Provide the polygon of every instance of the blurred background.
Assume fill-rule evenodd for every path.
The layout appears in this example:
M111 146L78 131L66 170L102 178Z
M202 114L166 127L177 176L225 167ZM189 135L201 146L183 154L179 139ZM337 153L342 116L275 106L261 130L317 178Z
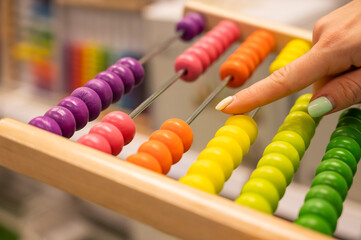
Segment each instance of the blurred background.
M25 122L43 114L74 89L81 86L122 57L129 56L139 58L161 42L175 33L175 23L182 18L184 1L127 0L0 0L0 117L10 117ZM127 218L69 195L56 189L0 167L0 240L25 239L73 240L128 239L174 239L172 237ZM237 47L238 42L198 80L192 83L177 82L149 107L145 113L135 119L138 129L135 140L125 147L119 158L123 159L136 151L139 145L146 140L149 133L158 128L166 120L173 117L184 119L200 104L219 82L218 70L223 61ZM272 21L312 30L317 19L348 2L344 0L272 0L234 0L220 1L210 0L204 2L226 9ZM298 96L312 91L306 88L301 92L261 108L255 119L259 127L259 136L240 166L226 184L221 195L231 199L236 198L261 156L264 148L268 145ZM306 192L314 176L315 170L322 157L331 133L336 125L338 113L323 118L310 146L303 159L294 181L289 187L275 215L292 221L296 218ZM193 43L179 41L144 65L146 73L144 82L110 108L130 112L174 73L174 59ZM178 179L185 174L189 166L225 121L228 116L214 110L215 103L238 90L225 89L191 125L195 138L191 151L185 154L182 161L173 167L168 176ZM343 239L361 239L361 177L358 173L350 190L335 235ZM253 75L245 87L268 75L268 68L276 54L268 57ZM88 131L95 121L74 135L73 141Z

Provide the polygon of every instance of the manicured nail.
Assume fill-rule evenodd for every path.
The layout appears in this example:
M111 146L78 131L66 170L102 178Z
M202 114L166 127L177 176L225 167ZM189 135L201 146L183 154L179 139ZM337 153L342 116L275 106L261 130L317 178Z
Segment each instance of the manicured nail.
M215 109L220 111L224 109L226 107L233 101L233 97L231 96L224 98L223 100L219 102L215 108Z
M308 108L308 113L313 117L319 117L327 113L333 109L333 105L328 97L320 97L316 99L309 103Z

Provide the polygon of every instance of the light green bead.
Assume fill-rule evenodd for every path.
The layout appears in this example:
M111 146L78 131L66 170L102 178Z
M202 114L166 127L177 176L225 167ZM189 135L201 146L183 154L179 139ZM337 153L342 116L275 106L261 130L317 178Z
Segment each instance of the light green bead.
M232 157L229 152L222 148L218 147L211 147L203 150L199 155L197 159L208 159L216 163L221 167L224 174L226 181L230 177L233 171L233 162Z
M306 127L310 129L310 130L313 134L311 135L314 135L315 130L316 126L315 122L311 116L307 113L300 111L296 111L291 113L285 118L284 122L289 122L301 124Z
M297 133L292 131L286 130L287 131L278 132L272 140L272 142L277 141L284 141L289 143L293 145L296 149L299 154L300 158L302 158L305 152L305 145L304 141L301 136Z
M222 127L216 132L215 137L222 136L227 136L235 139L242 149L242 151L244 155L248 153L250 146L250 139L247 133L241 128L237 126L233 125L226 125Z
M296 104L291 108L290 113L298 111L302 111L303 112L308 113L308 102L300 102Z
M241 195L235 200L235 202L241 205L249 207L267 214L272 214L273 212L271 207L267 200L265 198L258 194L249 192Z
M310 143L312 138L315 131L301 123L300 124L287 121L289 122L285 122L279 127L278 132L289 130L297 133L301 136L304 141L305 145L306 150L307 149Z
M260 178L268 180L271 183L275 186L281 198L284 195L287 184L285 177L282 172L278 169L272 166L263 166L255 169L252 174L251 173L250 179L256 178Z
M186 175L178 180L180 182L187 185L212 194L216 194L215 188L214 187L212 183L207 177L202 175L190 174L191 175Z
M293 178L294 174L294 168L290 159L284 155L279 153L268 153L270 154L263 155L263 156L259 161L257 165L257 168L264 166L272 166L280 170L283 174L286 180L288 186L290 184Z
M312 94L305 94L303 95L302 95L296 100L295 105L299 103L300 103L304 102L308 104L310 101L312 97Z
M222 148L229 152L232 157L233 163L233 169L237 168L240 164L242 160L243 156L242 150L236 140L230 137L226 136L218 136L214 138L207 144L207 148L216 147Z
M295 147L290 144L290 143L283 141L275 141L268 145L264 151L263 156L264 156L270 153L279 153L285 155L291 162L293 166L295 171L297 171L298 167L299 167L300 161L299 155Z

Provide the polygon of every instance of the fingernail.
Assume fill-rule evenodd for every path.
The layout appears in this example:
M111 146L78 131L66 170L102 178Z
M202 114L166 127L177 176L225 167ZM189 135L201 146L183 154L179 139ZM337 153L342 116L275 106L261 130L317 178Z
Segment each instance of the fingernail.
M215 108L215 109L220 111L224 109L226 107L233 101L233 97L231 96L224 98L223 100L219 102Z
M325 97L320 97L316 99L309 103L308 108L308 113L313 117L319 117L327 113L333 109L333 105L329 98Z

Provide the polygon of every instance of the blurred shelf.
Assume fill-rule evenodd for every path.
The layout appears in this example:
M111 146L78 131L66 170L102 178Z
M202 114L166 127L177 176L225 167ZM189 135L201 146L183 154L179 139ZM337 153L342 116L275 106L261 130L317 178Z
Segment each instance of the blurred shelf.
M150 0L97 0L55 0L58 5L66 6L87 7L97 8L110 9L122 10L133 11L138 11L142 10L145 6L151 2Z

